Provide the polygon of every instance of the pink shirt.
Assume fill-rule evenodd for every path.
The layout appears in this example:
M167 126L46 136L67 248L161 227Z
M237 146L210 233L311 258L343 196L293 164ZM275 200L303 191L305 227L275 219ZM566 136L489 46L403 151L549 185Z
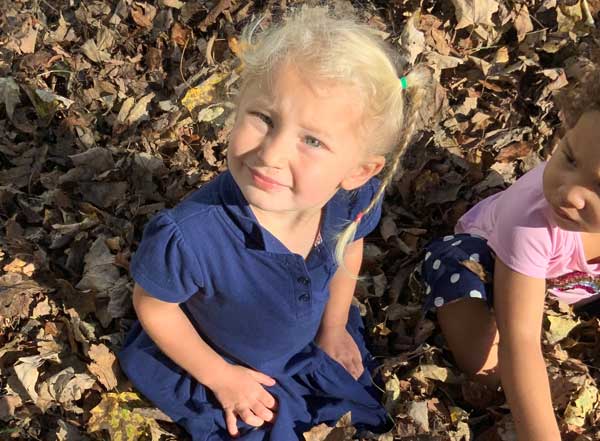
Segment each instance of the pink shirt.
M515 271L531 277L549 279L549 291L564 302L571 303L588 298L599 293L596 275L600 275L600 264L588 264L585 257L582 240L579 233L560 229L553 219L550 208L543 194L542 178L546 163L542 163L523 176L507 189L481 201L460 218L455 229L456 233L468 233L477 235L487 239L489 246L508 267ZM574 272L578 272L577 277L560 277Z

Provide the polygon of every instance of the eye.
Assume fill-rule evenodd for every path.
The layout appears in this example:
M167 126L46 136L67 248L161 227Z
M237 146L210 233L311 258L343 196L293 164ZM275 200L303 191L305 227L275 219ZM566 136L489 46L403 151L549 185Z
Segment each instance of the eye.
M566 160L570 165L575 166L577 165L575 160L571 154L565 149L562 150Z
M256 117L262 121L269 127L273 127L273 122L271 118L265 114L261 112L256 111L252 111L248 113L255 117Z
M323 146L323 144L321 141L314 137L310 136L305 136L304 141L305 144L313 148L318 148Z

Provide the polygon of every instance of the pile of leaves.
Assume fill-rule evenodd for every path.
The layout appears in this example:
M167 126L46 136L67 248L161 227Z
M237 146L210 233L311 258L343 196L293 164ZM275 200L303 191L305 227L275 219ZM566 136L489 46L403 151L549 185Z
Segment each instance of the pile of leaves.
M287 0L139 1L16 0L2 3L0 42L0 210L3 228L0 241L0 439L76 441L81 440L189 439L185 433L133 390L120 371L115 356L134 317L128 263L149 217L174 203L225 169L224 153L233 118L240 69L238 37L243 26L260 15L262 27L304 1ZM405 169L387 194L380 229L367 241L364 275L357 294L385 385L384 402L396 425L390 433L363 437L374 440L514 440L514 427L502 393L472 383L457 370L434 320L421 311L422 290L411 276L424 244L433 237L451 232L457 219L474 203L501 189L546 158L562 132L552 92L581 77L600 51L597 28L599 0L447 0L339 1L326 2L330 8L355 11L411 62L428 62L440 84L429 94L436 114L408 152ZM570 308L548 303L543 342L558 420L566 440L594 440L600 436L598 393L600 354L598 318L574 315ZM334 427L319 426L304 434L307 440L350 440L357 436L349 414Z

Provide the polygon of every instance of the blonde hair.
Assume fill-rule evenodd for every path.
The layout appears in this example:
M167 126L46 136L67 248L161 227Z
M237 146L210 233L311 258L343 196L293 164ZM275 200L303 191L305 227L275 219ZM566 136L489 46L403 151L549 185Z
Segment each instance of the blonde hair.
M416 68L405 75L405 90L389 49L377 33L366 24L359 23L356 18L335 16L324 7L301 7L281 22L264 31L256 32L260 22L249 25L242 34L242 43L246 49L240 54L244 67L242 74L242 90L252 83L265 77L269 78L282 63L291 63L304 74L310 75L317 80L336 80L358 89L364 105L364 120L369 131L369 152L386 156L388 166L379 189L370 203L361 213L365 216L375 207L400 166L401 158L412 137L415 125L417 109L421 100L421 92L431 80L431 76L426 68ZM346 246L353 241L360 219L353 219L338 236L335 253L338 264L344 265L343 259Z

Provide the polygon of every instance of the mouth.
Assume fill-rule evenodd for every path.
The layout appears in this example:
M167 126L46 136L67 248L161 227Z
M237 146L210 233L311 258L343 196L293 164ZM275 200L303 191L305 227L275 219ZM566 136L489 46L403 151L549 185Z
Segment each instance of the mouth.
M284 189L285 185L276 180L264 175L252 168L248 167L254 183L256 186L262 189L267 190Z

